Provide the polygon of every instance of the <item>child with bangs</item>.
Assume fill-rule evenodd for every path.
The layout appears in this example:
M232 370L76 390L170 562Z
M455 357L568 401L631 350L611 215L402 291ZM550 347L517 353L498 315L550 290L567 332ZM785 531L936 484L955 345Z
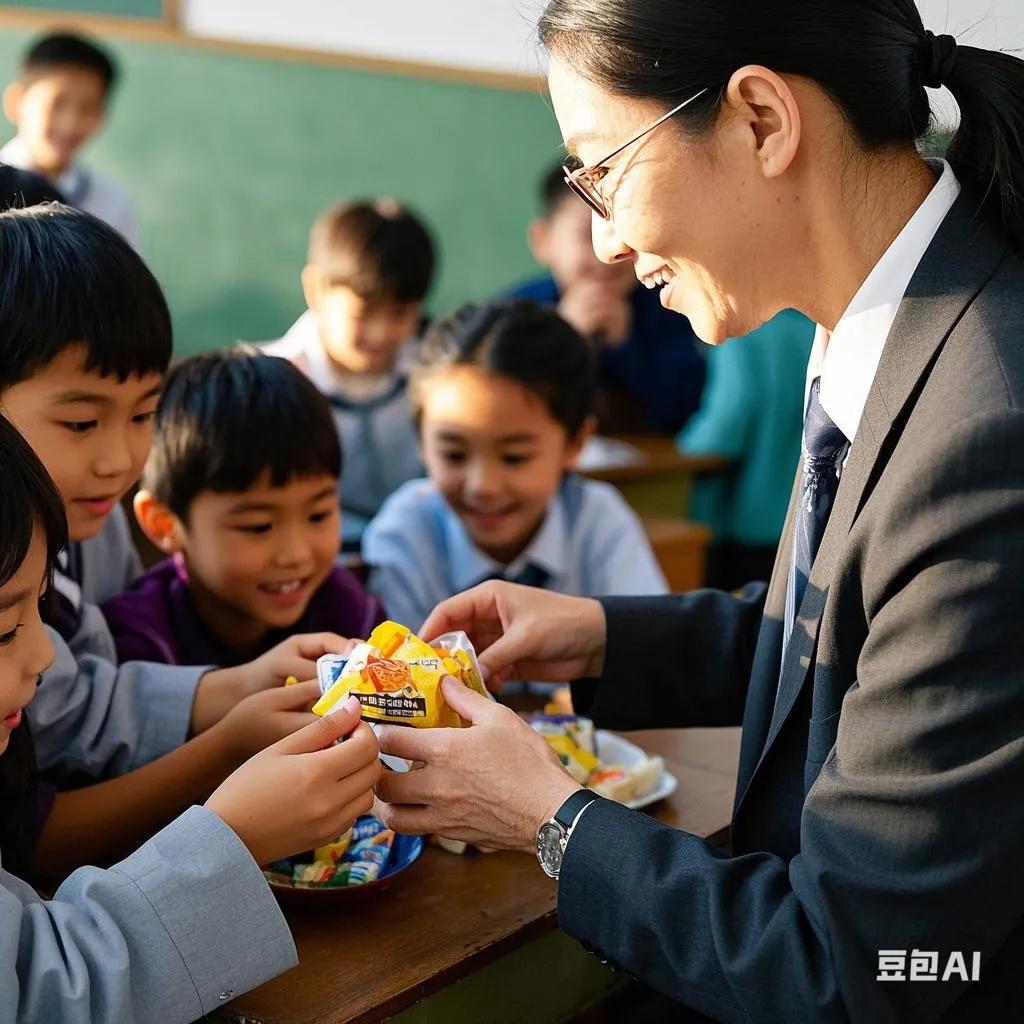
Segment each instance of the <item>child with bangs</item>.
M428 479L406 483L386 503L364 537L364 556L371 568L370 585L396 619L416 629L440 601L486 580L498 578L581 596L666 593L667 585L638 519L617 490L607 484L582 478L572 470L593 427L591 412L595 389L594 352L582 336L553 310L527 300L502 300L468 305L432 326L414 359L411 374L411 400Z
M308 261L300 279L308 308L283 338L266 346L266 352L292 360L329 400L347 458L340 484L344 550L357 553L364 528L396 487L422 473L409 414L407 366L423 323L423 302L432 282L435 264L434 244L425 225L410 211L389 198L337 204L317 219L311 232Z
M310 381L288 361L244 348L189 358L169 371L157 411L153 446L133 505L143 533L169 557L141 577L128 591L102 605L121 660L139 659L177 665L203 663L233 666L263 653L293 633L330 630L351 637L366 637L385 616L381 603L366 593L355 576L336 562L340 515L338 486L343 457L328 404Z

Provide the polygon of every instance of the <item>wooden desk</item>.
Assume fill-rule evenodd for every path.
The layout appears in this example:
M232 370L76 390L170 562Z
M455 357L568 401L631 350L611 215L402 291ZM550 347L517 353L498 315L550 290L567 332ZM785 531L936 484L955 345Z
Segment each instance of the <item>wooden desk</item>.
M553 1020L614 988L622 981L555 929L556 886L541 873L534 858L506 853L453 855L429 846L418 862L375 901L313 910L286 909L299 951L300 966L237 1000L211 1019L221 1022L257 1022L269 1024L374 1024L403 1011L400 1021L512 1021L518 1019ZM674 796L651 809L668 824L720 841L726 832L731 813L739 746L739 729L655 730L626 735L652 752L660 753L680 783ZM548 998L553 978L560 996L573 1005L559 1007ZM547 980L549 985L543 998L530 993Z
M632 464L585 471L583 476L613 484L622 492L631 506L639 512L657 516L685 518L689 507L691 486L694 477L699 474L723 471L730 463L721 456L689 456L680 454L671 438L645 435L624 435L617 438L633 446L643 453L642 461Z

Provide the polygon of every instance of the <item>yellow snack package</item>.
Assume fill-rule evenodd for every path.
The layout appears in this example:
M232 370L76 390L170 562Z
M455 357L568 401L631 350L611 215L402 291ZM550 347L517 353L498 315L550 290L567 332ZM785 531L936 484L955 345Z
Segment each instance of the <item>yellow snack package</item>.
M326 655L318 660L317 669L322 695L312 711L324 716L350 695L356 695L362 706L362 719L374 722L387 722L424 728L441 727L463 727L466 723L445 703L440 684L443 677L449 675L484 696L489 696L481 677L472 645L464 633L448 633L430 646L405 627L388 620L378 626L364 643L359 644L348 656Z

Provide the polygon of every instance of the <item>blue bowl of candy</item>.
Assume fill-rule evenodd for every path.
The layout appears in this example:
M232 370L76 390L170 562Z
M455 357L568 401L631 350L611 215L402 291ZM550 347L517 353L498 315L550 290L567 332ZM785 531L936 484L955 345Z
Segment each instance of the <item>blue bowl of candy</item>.
M282 901L308 904L339 900L355 900L379 893L390 885L398 875L409 868L420 856L424 847L424 837L389 832L375 817L365 815L356 822L350 835L332 844L272 864L264 873L272 890Z

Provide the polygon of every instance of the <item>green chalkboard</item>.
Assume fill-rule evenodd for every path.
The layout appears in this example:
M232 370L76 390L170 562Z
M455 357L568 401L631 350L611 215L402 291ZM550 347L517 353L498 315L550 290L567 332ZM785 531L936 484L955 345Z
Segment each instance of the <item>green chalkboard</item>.
M428 306L438 314L465 300L487 296L536 271L525 243L526 224L536 208L536 183L542 169L560 153L556 124L542 95L374 73L178 45L116 41L110 45L122 63L123 82L113 102L109 126L87 151L90 162L128 186L141 211L143 253L167 291L175 319L178 352L185 353L242 339L261 340L279 336L303 309L299 280L309 228L316 214L337 199L389 194L415 207L433 225L441 247L441 272ZM29 35L0 29L0 73L11 74Z
M114 16L160 19L164 17L163 0L6 0L0 7L0 12L5 7L55 11L67 11L82 14L96 14Z

